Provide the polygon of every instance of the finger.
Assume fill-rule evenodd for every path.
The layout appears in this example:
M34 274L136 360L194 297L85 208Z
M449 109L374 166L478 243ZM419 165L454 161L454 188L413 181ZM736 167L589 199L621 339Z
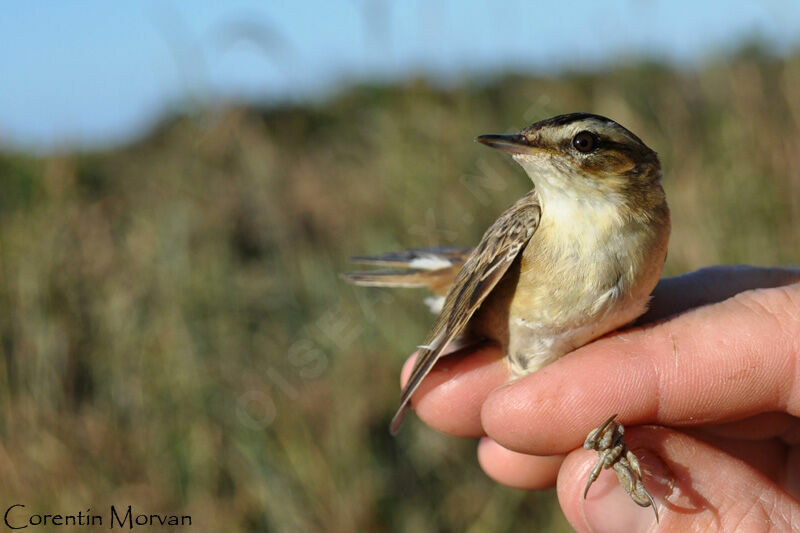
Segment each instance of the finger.
M612 414L619 413L619 421L627 426L652 422L667 425L697 425L728 422L764 412L777 411L800 415L799 365L800 353L800 286L747 292L721 303L693 310L661 324L608 337L581 348L537 372L498 388L489 395L482 409L483 426L488 435L505 447L524 453L543 455L562 453L580 446L588 431Z
M726 438L710 434L703 428L696 429L686 428L685 433L694 438L698 439L730 456L735 457L746 463L786 491L787 485L787 464L790 447L776 438L761 440L747 440Z
M554 486L559 468L564 459L564 455L550 456L535 456L516 452L506 449L487 437L480 439L478 447L478 460L485 473L494 480L510 487L528 490L538 490ZM796 484L795 476L787 467L791 452L779 439L755 440L745 440L728 438L708 434L705 428L692 431L688 434L724 452L745 462L777 485L796 497L793 491Z
M413 396L411 403L419 418L432 427L447 434L463 437L478 437L484 434L481 424L481 405L492 390L507 381L511 377L500 348L492 344L484 344L474 349L463 350L442 358L422 383ZM401 381L405 383L413 367L414 356L404 364Z
M785 413L774 412L756 415L732 422L703 426L697 430L709 435L732 439L738 439L752 441L757 441L774 438L778 438L786 444L793 445L800 443L800 419Z
M758 267L738 265L736 266L717 266L709 267L678 276L660 280L653 292L650 307L647 313L637 320L637 324L644 324L665 318L686 310L708 304L720 302L747 290L785 286L800 281L800 268L790 268Z
M580 532L627 531L785 531L791 531L791 525L800 522L800 504L747 464L687 435L664 428L646 427L629 431L627 438L632 450L640 459L645 475L644 483L658 505L660 521L657 525L652 509L636 506L621 487L614 474L608 470L604 471L590 489L584 501L583 493L588 474L597 459L597 453L581 450L571 453L565 460L558 477L558 497L567 518L573 527Z
M478 460L481 466L488 476L500 483L510 487L529 490L539 490L554 486L564 456L535 456L517 453L505 448L488 438L482 438L478 446Z

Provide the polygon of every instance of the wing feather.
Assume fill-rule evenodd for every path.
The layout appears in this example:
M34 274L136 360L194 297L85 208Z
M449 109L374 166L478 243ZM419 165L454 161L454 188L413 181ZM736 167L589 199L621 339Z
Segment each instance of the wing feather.
M389 428L393 434L397 432L402 422L411 397L452 340L461 334L472 316L503 276L535 232L539 224L541 210L537 194L532 190L503 213L485 233L480 243L472 252L457 275L447 295L443 309L418 355L417 359L408 381L401 395L400 406Z

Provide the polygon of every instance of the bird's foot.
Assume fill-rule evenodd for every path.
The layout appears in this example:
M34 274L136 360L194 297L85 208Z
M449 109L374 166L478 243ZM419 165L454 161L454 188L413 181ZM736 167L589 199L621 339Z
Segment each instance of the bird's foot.
M596 450L600 458L591 472L584 491L584 499L591 485L597 478L603 468L613 468L622 486L634 502L643 507L652 506L658 523L658 510L652 497L643 485L641 467L637 457L627 449L624 440L624 427L614 420L617 415L613 415L598 428L591 431L585 440L584 448L588 450Z

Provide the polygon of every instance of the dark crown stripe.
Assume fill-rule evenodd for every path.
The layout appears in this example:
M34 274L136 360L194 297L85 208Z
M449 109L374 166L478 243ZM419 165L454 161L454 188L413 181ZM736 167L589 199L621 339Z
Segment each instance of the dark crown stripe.
M595 114L583 112L575 112L556 116L533 124L525 128L523 132L527 131L532 132L545 127L553 127L564 126L576 122L588 119L592 119L603 122L610 123L614 123L628 133L629 136L637 141L644 146L646 146L644 142L636 135L629 130L613 120L603 116Z
M559 115L533 124L525 129L538 129L543 127L562 126L588 119L593 119L605 122L614 122L610 119L600 115L582 112Z

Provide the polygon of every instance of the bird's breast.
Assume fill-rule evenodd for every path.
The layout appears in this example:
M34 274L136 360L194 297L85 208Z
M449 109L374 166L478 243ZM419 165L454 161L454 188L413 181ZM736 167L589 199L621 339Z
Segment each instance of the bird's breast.
M494 330L505 334L504 346L514 373L518 376L532 372L600 336L628 324L645 312L650 294L660 276L666 252L667 232L646 224L604 224L600 221L587 219L560 226L543 218L541 225L519 258L517 268L499 288L498 296L493 303ZM505 315L499 310L504 302L508 303Z

